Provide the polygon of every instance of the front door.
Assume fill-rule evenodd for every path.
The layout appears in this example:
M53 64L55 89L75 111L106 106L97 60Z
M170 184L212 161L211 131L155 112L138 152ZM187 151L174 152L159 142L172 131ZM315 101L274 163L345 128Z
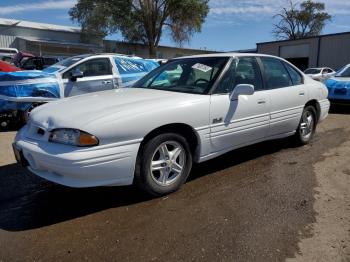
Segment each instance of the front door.
M62 77L65 89L64 91L65 97L78 95L88 93L100 91L107 90L114 88L114 78L112 70L112 66L109 58L96 58L83 62L64 73ZM71 78L74 72L76 72L79 71L83 73L83 75L81 78L73 79Z
M260 140L267 136L269 129L269 109L270 103L268 91L264 90L261 74L257 61L254 57L241 57L233 60L229 68L211 97L210 119L211 127L211 132L210 136L213 150L213 153L229 149ZM238 100L230 101L229 94L237 84L250 84L254 86L255 92L253 95L245 95L239 96Z

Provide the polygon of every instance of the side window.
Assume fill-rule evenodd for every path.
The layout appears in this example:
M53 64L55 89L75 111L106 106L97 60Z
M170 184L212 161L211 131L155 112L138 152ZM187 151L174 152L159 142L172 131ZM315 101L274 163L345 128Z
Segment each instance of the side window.
M107 58L99 58L97 59L93 59L82 63L74 67L68 71L63 74L63 78L66 79L66 78L70 78L73 72L77 71L81 71L82 72L84 77L100 76L107 75L112 75L112 67L109 59Z
M234 87L240 84L249 84L253 85L256 91L262 90L263 88L261 75L259 67L257 62L255 58L251 57L244 57L233 60L230 67L221 80L218 86L215 91L215 93L228 93L232 91Z
M284 62L285 67L286 67L289 74L292 80L294 86L295 85L299 85L303 84L303 79L300 73L291 66L289 64L285 63Z
M116 56L115 61L120 75L132 74L139 73L147 73L153 70L156 66L148 61L144 61L143 59L127 58L117 57Z
M287 70L283 65L281 61L277 59L268 57L261 57L261 60L264 68L265 76L267 87L269 89L273 89L286 87L291 86L293 85L292 81Z

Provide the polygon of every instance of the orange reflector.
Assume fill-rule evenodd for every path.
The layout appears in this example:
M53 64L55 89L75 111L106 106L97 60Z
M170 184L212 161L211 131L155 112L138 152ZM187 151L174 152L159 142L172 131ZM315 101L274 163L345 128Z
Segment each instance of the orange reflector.
M98 140L95 136L82 132L80 132L79 143L79 145L84 146L91 146L98 145Z

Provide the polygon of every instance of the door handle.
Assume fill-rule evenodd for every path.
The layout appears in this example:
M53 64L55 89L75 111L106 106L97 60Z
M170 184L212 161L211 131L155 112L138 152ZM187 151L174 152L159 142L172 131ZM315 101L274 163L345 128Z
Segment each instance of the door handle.
M304 96L305 94L305 92L304 91L300 91L299 94L300 96Z
M105 84L109 84L113 83L109 80L104 80L106 81L102 81L102 84L107 85Z
M266 102L266 100L264 99L260 99L260 101L259 99L257 103L260 104L265 104Z

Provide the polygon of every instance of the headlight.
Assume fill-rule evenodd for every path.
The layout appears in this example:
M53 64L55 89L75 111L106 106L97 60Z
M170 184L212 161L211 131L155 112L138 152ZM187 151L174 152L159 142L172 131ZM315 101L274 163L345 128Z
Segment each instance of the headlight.
M88 133L75 129L56 129L51 132L49 139L50 142L78 146L95 146L99 144L99 140L94 136Z

